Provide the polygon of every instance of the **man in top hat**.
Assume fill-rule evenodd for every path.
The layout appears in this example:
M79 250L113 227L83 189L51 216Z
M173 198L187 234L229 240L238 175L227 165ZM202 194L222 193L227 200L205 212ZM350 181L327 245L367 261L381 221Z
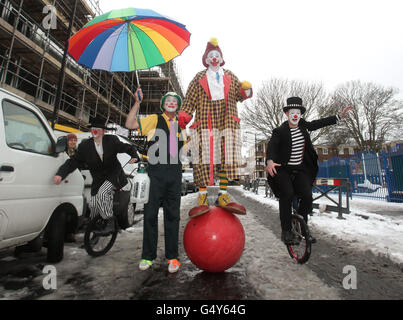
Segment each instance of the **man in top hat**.
M142 97L141 89L137 89L135 96L136 101L128 115L126 122L126 129L137 129L142 136L146 136L149 143L147 172L150 179L149 201L144 206L144 213L142 258L139 264L139 270L148 270L157 256L158 232L158 214L160 206L162 205L164 217L165 254L168 264L168 271L172 273L177 272L181 264L178 260L178 245L180 213L182 174L182 166L180 156L180 152L186 140L185 132L178 127L177 114L182 104L182 98L175 92L168 92L162 98L160 104L161 114L153 114L143 118L137 118L139 108ZM140 100L138 95L140 92Z
M202 58L202 62L206 69L196 74L188 88L182 109L179 113L178 121L181 128L185 128L192 119L194 111L196 113L194 122L191 128L191 145L195 183L199 186L200 190L198 200L198 210L194 216L202 214L209 210L209 206L206 188L210 185L214 185L214 176L219 176L220 182L220 189L216 204L234 213L245 214L246 212L243 206L230 201L227 191L228 181L239 179L241 172L242 161L241 152L240 121L238 116L237 103L252 97L252 89L250 83L245 81L241 83L231 71L221 68L225 63L217 39L213 38L208 43Z
M130 144L123 143L115 135L105 135L107 129L106 122L97 117L90 125L90 129L92 137L81 142L73 156L64 163L58 170L54 178L54 183L58 185L72 172L86 164L93 178L93 182L91 188L91 198L89 204L92 218L99 214L103 219L108 220L107 226L103 232L107 234L114 231L113 212L113 189L121 189L127 185L128 181L121 165L117 157L117 153L126 153L133 158L128 162L132 164L138 160L137 149Z
M295 195L300 201L298 209L298 213L304 217L306 223L308 220L308 214L312 209L312 185L316 177L318 170L317 160L318 156L313 146L308 131L316 130L326 126L335 124L351 110L351 106L344 108L340 115L332 116L309 122L300 117L307 111L300 97L291 97L287 99L287 105L283 109L288 120L284 122L281 126L274 129L270 140L268 144L266 155L266 171L269 173L268 178L268 182L274 193L279 199L280 218L282 231L281 238L284 243L291 244L296 241L296 237L291 230L291 205ZM316 242L315 238L311 238L312 242Z

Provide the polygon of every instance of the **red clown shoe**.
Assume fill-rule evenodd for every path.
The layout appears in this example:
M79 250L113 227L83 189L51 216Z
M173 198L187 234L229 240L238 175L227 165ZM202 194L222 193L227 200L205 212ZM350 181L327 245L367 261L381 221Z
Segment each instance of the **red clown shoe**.
M246 210L244 206L238 203L234 202L230 202L230 199L227 193L219 193L216 202L216 206L220 207L227 210L232 213L244 215L246 214Z
M190 218L194 218L206 213L210 210L210 207L206 205L201 205L196 207L195 207L190 210L188 215L189 215Z
M219 206L221 207L232 213L242 215L246 215L246 208L242 205L238 203L234 202L232 202L225 206Z

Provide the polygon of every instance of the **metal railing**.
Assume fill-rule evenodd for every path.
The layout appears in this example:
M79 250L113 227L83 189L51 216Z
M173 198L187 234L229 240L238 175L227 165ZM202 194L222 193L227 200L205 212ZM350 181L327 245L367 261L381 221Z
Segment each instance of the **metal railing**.
M403 152L395 152L387 153L383 151L382 153L368 152L360 152L348 158L342 159L338 157L332 158L325 162L319 162L319 167L318 178L345 178L349 179L351 185L353 197L358 197L378 199L395 202L403 202Z

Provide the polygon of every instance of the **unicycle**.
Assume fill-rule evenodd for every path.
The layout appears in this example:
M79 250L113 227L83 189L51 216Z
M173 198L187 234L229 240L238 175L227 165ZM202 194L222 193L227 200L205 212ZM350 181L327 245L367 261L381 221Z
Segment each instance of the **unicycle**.
M106 233L104 232L107 222L99 215L92 218L87 225L84 236L84 247L86 251L90 256L97 257L104 255L112 248L116 240L119 231L131 227L134 223L134 218L135 210L132 203L130 203L130 196L132 185L130 178L129 182L131 186L130 191L118 190L120 189L114 190L113 201L113 212L114 228L112 232ZM133 172L129 175L131 176Z
M297 236L297 240L294 244L286 245L289 255L300 264L304 264L309 260L311 253L311 244L312 246L310 231L309 233L309 228L304 219L301 215L298 215L295 206L293 206L291 220L291 228L292 232Z
M84 247L87 252L90 256L96 257L104 255L111 249L117 237L118 229L117 220L115 216L113 217L115 226L114 231L107 234L102 232L106 226L106 221L99 214L97 216L91 219L87 226L84 236Z

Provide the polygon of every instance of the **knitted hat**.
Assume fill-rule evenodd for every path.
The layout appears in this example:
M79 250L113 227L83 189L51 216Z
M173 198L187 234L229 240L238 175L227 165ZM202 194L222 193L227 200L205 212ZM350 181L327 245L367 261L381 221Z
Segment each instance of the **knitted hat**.
M218 45L218 40L215 38L211 38L209 42L207 44L205 52L202 58L202 62L205 67L207 68L208 66L206 62L206 60L207 56L210 51L214 50L218 51L221 55L222 60L223 59L223 55L219 46ZM224 59L223 62L219 65L222 66L226 63L225 62Z
M290 110L291 109L297 109L301 110L301 114L304 114L306 110L306 108L302 106L302 99L299 97L291 97L287 99L287 106L283 108L283 111L286 112Z
M160 105L160 109L164 112L164 105L165 101L168 96L175 97L177 99L178 103L178 112L182 104L182 99L177 93L173 92L168 92L162 97Z
M73 139L77 140L77 136L73 133L71 133L67 135L67 139L68 141Z

